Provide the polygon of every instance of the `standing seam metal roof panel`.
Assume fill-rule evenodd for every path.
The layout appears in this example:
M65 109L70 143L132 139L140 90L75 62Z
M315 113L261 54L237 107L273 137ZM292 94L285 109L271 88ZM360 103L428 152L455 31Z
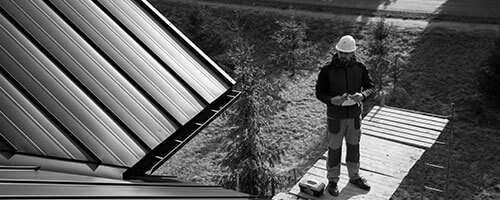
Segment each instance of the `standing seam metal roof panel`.
M69 75L73 76L84 85L79 88L88 88L89 92L105 105L111 112L107 112L116 115L127 124L131 131L139 133L141 139L145 141L149 149L151 149L173 132L176 128L175 124L156 110L152 104L138 91L116 70L72 29L60 19L55 17L49 18L47 16L46 22L52 21L55 23L41 23L45 26L37 26L40 28L29 28L30 32L40 44L44 46L61 64L63 70L67 70ZM37 20L43 22L41 18ZM139 107L144 109L135 109Z
M9 33L17 33L13 26L2 26L2 30L1 35L3 42L0 53L0 57L2 61L1 67L10 74L15 77L16 81L53 114L58 120L62 121L86 143L94 149L100 149L101 154L103 161L123 165L131 165L146 153L137 148L133 141L90 99L66 76L60 71L56 65L52 62L30 42L19 33L15 34ZM111 144L115 145L106 145L106 143Z
M206 66L202 65L202 61L187 50L186 48L179 45L180 41L177 40L173 35L168 33L165 29L153 21L151 16L146 15L146 12L129 0L124 0L117 3L115 1L103 0L98 1L123 23L130 31L139 36L142 42L153 51L171 68L183 78L187 82L210 103L223 93L228 89L228 85L224 83L220 77L215 76L214 72L209 71ZM164 40L157 41L155 38L167 38ZM135 13L133 18L128 14Z
M137 42L134 38L125 32L121 31L121 27L107 15L95 4L91 1L78 1L69 3L66 1L50 1L93 41L107 54L115 61L118 62L120 67L130 75L133 79L138 81L158 102L182 124L186 123L206 106L197 98L195 94L187 89L182 83L166 70L164 66L143 48Z
M0 75L0 84L5 87L0 88L0 100L5 106L0 107L0 112L2 116L2 122L0 122L4 126L2 129L2 136L6 137L9 141L16 141L16 145L20 151L36 153L43 153L30 150L33 146L39 148L46 154L53 155L59 157L66 157L72 159L85 159L85 157L80 150L71 144L71 141L64 137L64 135L53 125L25 98L11 85L5 77ZM15 125L19 127L20 130L10 131L5 130L8 128L7 124ZM29 140L30 144L26 148L22 148L21 143L25 140ZM28 136L24 139L16 139L17 136L24 134ZM41 145L37 145L33 140L36 140Z
M16 166L11 168L0 166L0 198L3 199L103 199L202 199L252 199L252 196L242 193L225 189L221 187L189 183L183 183L173 178L164 177L167 182L146 183L142 182L134 182L69 174L32 169L28 166Z
M235 82L147 2L142 0L1 0L0 5L0 112L0 164L38 164L57 171L71 166L75 168L74 172L122 178L126 174L115 174L126 171L129 176L139 175L150 169L154 170L179 149L237 98L239 93L231 90Z

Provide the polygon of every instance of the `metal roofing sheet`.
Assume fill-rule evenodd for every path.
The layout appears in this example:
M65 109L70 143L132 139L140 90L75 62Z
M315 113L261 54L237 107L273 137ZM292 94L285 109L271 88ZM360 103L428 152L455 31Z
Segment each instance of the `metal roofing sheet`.
M56 61L60 63L61 70L67 71L67 75L72 77L82 84L82 88L87 88L89 94L95 96L112 112L108 112L121 119L134 132L139 133L139 137L146 142L148 148L152 148L176 130L177 126L171 120L164 116L124 77L102 56L75 31L68 25L64 23L61 19L56 17L46 18L42 16L35 16L39 25L33 24L31 20L25 20L24 26L33 26L26 28L41 45L43 45ZM25 8L30 8L26 5L21 5ZM49 14L55 15L53 12ZM143 109L135 109L139 107ZM52 21L56 23L49 23Z
M132 0L124 0L119 2L106 0L97 1L114 16L131 32L138 36L142 42L154 52L170 68L181 77L198 93L208 102L212 102L223 93L227 88L227 84L225 84L221 77L215 76L215 72L211 71L204 63L201 59L197 57L184 46L179 45L180 41L177 39L163 27L158 25L142 8L134 4ZM165 38L165 40L157 40L154 38Z
M187 142L190 138L224 109L237 96L231 91L234 81L144 0L88 0L84 1L64 0L1 0L0 5L0 110L0 152L19 156L4 156L0 161L5 164L12 162L30 163L22 159L34 157L33 163L45 158L65 161L118 167L123 173L124 168L149 168L162 162ZM45 160L41 163L55 167Z
M0 35L2 42L0 49L0 56L2 68L9 74L14 77L13 79L31 95L44 107L50 110L51 114L64 123L73 132L78 133L77 137L92 148L100 152L101 159L105 162L115 163L121 165L131 165L146 153L142 149L138 148L126 133L109 118L107 114L67 77L59 68L20 33L2 17L0 18L1 26ZM115 145L105 145L110 143Z
M0 124L2 124L2 136L8 141L15 141L15 148L21 151L34 153L49 154L58 157L66 157L72 159L78 159L85 160L85 155L79 149L72 145L70 140L65 137L63 133L46 118L43 115L39 110L28 101L13 85L9 83L5 77L0 75L0 83L3 87L0 88L0 101L4 106L0 106Z
M122 29L119 24L110 17L92 1L80 1L70 2L57 0L59 1L51 1L73 24L79 28L109 56L127 73L143 87L170 113L183 125L202 110L205 106L201 100L196 97L196 93L192 92L182 83L183 79L177 79L173 74L168 72L162 63L139 44L131 35L124 31L119 31Z
M52 199L107 199L111 198L116 199L120 198L135 199L177 199L251 199L250 195L224 189L218 186L212 186L188 183L184 183L172 177L164 177L165 182L148 183L127 181L70 174L31 169L25 167L23 168L4 168L0 169L0 199L13 198Z

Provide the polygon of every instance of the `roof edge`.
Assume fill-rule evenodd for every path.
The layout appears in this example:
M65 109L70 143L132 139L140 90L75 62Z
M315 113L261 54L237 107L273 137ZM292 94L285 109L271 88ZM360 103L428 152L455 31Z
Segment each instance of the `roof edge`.
M138 3L145 8L145 10L151 14L158 22L166 28L170 30L172 34L180 40L178 41L185 43L186 46L191 48L192 52L198 54L202 59L200 59L204 62L216 72L220 74L228 85L233 86L236 84L236 81L233 79L224 71L208 56L200 49L186 36L176 27L163 15L152 5L146 0L137 0Z
M41 170L83 175L102 177L116 179L123 179L123 173L127 168L116 166L112 166L92 163L69 161L56 159L37 156L19 153L15 153L10 158L6 157L2 154L0 154L0 165L15 166L32 166L35 164L37 168Z
M229 90L221 96L191 120L161 143L123 174L124 179L128 179L135 176L142 176L147 174L151 175L155 171L185 145L195 136L226 109L240 96L241 92L233 90Z

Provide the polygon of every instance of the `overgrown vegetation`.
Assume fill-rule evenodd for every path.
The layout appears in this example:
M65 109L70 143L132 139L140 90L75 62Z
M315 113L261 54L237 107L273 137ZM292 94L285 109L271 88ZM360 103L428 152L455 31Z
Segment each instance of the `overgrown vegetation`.
M389 94L386 104L399 107L444 115L449 115L449 102L456 102L456 117L453 121L455 138L452 143L451 183L450 188L453 199L486 199L494 197L496 188L500 188L500 156L495 152L500 152L498 145L500 141L500 110L490 106L477 88L475 75L482 64L486 61L493 46L494 34L488 33L477 33L471 34L439 29L420 30L416 29L395 29L387 37L393 52L400 54L399 60L392 59L393 64L397 63L401 64L396 78L387 78L398 90ZM276 142L284 153L280 160L276 160L273 173L282 176L278 191L286 191L295 181L292 171L296 170L298 178L327 150L324 142L325 124L324 106L314 98L314 85L319 67L324 63L328 62L330 49L342 34L351 34L359 40L359 59L366 63L370 57L368 51L372 32L377 26L369 24L359 24L331 19L323 19L299 17L308 28L305 32L312 44L316 44L318 52L315 60L319 63L311 73L297 74L295 80L277 77L283 87L278 91L270 92L280 97L272 100L278 111L269 117L267 128L258 133L266 140ZM215 121L184 148L171 158L159 173L178 176L183 179L206 184L219 184L222 177L232 172L227 168L223 168L218 164L227 155L219 149L221 143L228 142L227 128L235 105ZM255 50L252 66L270 74L278 68L268 55L278 52L277 45L271 36L282 28L275 22L289 20L291 16L257 11L238 11L238 18L244 26L241 30L241 35ZM442 188L444 175L442 171L430 169L424 163L433 163L442 165L447 155L444 147L436 145L428 149L403 181L392 199L439 199L442 195L424 190L423 185ZM211 21L220 20L210 28L193 30L221 36L219 42L224 51L215 50L211 52L209 44L196 43L220 65L230 72L233 77L237 77L236 67L226 54L235 37L225 22L233 20L237 14L231 9L205 7L203 12L210 12ZM188 35L192 34L187 27L191 25L186 16L198 12L191 4L164 2L157 0L153 2L171 21ZM446 141L452 131L448 126L437 140ZM365 111L369 110L373 102L368 102L365 106Z

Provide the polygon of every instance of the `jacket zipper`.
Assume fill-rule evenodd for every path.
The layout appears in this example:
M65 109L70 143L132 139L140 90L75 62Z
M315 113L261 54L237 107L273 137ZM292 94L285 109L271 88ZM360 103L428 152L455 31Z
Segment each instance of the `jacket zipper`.
M349 61L347 64L346 62L345 69L345 74L346 90L346 94L349 95L348 88L349 84L348 86L348 74L347 72L348 66L350 63ZM346 115L346 120L349 116L349 106L347 106L346 109L347 110Z

